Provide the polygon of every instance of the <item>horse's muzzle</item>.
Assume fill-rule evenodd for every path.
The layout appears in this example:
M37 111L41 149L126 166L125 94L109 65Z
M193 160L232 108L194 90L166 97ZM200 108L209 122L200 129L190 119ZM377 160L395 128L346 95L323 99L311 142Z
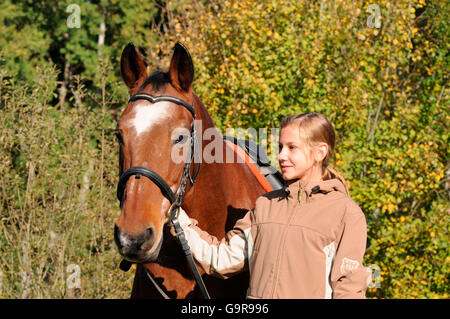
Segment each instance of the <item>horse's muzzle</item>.
M158 243L157 247L151 248L154 246L156 238L156 233L154 227L150 227L140 234L136 235L129 235L122 232L117 225L115 225L114 232L114 239L117 246L120 254L126 259L132 262L140 263L153 261L157 258L160 249L161 243Z

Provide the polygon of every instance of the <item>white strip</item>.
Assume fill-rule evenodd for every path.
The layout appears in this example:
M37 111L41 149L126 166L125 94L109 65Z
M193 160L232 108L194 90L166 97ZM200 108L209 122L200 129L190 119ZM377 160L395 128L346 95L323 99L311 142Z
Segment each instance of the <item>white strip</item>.
M247 238L247 252L249 268L249 273L251 274L252 265L253 247L254 245L252 236L251 232L251 228L247 230L249 231L245 231Z
M250 228L244 231L245 233L240 232L233 236L228 243L220 243L219 246L210 245L204 240L200 236L194 229L187 227L184 231L192 253L199 262L207 264L217 272L219 273L224 270L231 268L243 262L248 258L247 241L248 234L251 230Z
M332 288L330 282L330 275L333 263L334 263L335 255L336 251L334 242L332 242L332 243L324 247L323 251L324 251L326 257L326 261L325 282L325 299L331 299L332 297Z
M173 106L170 102L166 101L162 101L154 104L151 104L147 102L143 102L136 105L134 107L135 112L134 117L131 121L136 131L136 134L139 135L144 132L148 131L154 124L163 123L168 120L173 110L172 107Z

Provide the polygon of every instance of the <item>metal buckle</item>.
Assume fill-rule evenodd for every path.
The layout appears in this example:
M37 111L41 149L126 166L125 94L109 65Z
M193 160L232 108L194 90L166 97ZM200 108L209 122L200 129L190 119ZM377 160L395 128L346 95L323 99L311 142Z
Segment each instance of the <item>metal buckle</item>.
M180 207L176 201L175 202L171 204L170 208L168 210L166 217L166 223L170 221L175 218L178 218L179 214L179 209ZM176 210L174 213L172 212L175 210Z

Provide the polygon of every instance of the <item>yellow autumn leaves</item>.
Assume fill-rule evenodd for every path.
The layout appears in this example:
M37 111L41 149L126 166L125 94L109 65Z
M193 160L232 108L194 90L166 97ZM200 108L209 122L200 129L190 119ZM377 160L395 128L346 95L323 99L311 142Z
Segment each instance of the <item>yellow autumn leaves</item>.
M342 172L352 186L351 193L366 214L370 228L369 235L373 242L368 254L368 260L382 268L382 288L371 292L374 297L437 297L448 283L444 280L446 271L435 267L433 258L442 258L447 254L440 241L431 241L442 237L446 223L431 224L432 215L448 221L448 214L442 215L442 184L445 174L445 159L448 154L447 146L449 114L444 112L443 73L446 68L435 52L445 52L445 44L435 32L445 20L443 0L432 3L422 0L376 1L380 11L380 28L368 27L368 3L342 0L317 2L305 1L230 1L202 5L202 14L194 20L185 19L188 46L194 48L198 85L194 88L210 110L215 123L220 127L276 127L285 115L298 112L313 111L323 113L334 123L338 137L333 165ZM423 26L417 22L425 15L432 18L433 27ZM411 235L410 223L418 233ZM428 245L434 249L434 253L427 249Z

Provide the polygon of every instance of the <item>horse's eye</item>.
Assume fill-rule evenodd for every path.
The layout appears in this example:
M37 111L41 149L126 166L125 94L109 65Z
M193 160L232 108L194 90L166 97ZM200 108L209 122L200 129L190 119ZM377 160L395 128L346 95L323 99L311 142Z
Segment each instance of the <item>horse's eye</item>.
M180 135L177 137L178 138L174 140L174 144L183 144L187 141L188 137L185 135Z
M115 131L115 135L119 144L123 145L124 143L122 135L120 131Z

